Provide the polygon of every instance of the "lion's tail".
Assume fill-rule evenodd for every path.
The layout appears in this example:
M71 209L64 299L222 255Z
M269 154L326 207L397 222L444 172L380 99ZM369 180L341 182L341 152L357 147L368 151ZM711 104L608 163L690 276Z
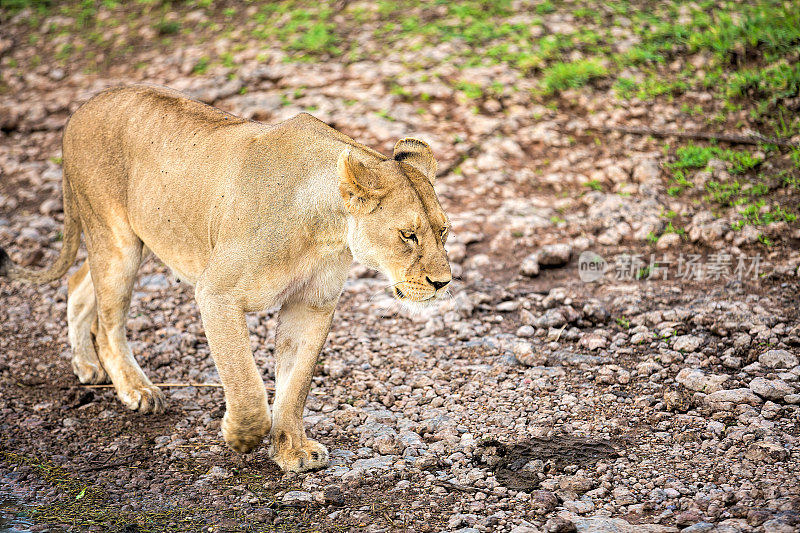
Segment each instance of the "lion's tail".
M41 270L25 268L13 262L4 249L0 248L0 277L6 277L12 280L22 280L34 283L46 283L57 279L63 276L74 262L79 248L82 229L71 187L65 178L63 182L64 216L63 242L59 256L54 264L48 268Z

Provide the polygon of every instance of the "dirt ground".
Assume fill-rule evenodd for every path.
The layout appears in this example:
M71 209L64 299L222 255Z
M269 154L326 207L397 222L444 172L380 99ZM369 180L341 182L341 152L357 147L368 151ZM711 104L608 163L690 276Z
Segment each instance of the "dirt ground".
M58 255L62 228L60 136L65 120L80 104L105 87L143 81L176 87L205 102L257 121L275 122L305 111L386 154L400 137L417 136L429 142L440 162L436 190L453 226L447 249L456 280L438 308L414 317L392 302L383 279L354 264L318 365L305 415L309 436L328 446L332 464L320 472L284 475L269 459L265 445L244 456L225 448L219 429L225 403L190 288L153 257L142 266L128 320L130 345L149 377L165 387L167 413L145 416L125 409L110 388L82 387L72 373L66 323L66 281L37 286L0 279L0 531L280 531L749 532L800 531L800 324L798 320L800 159L797 93L722 97L718 87L694 82L622 98L625 75L652 89L651 73L662 85L721 59L702 48L672 48L663 62L620 65L549 91L558 68L551 56L523 69L519 55L484 65L471 59L488 56L516 24L540 29L539 37L580 34L585 39L559 50L565 64L616 54L646 16L673 16L626 2L598 5L595 16L568 2L513 3L465 14L443 5L405 4L415 23L386 25L398 15L388 3L337 2L327 11L301 3L284 11L234 3L34 4L13 1L0 15L0 245L22 264L44 267ZM274 308L248 316L254 353L268 388L274 384ZM771 142L709 142L663 132L697 132L771 137ZM721 73L766 66L769 56L757 47L737 63L725 60ZM262 11L277 21L273 32L259 33ZM799 41L791 41L779 61L797 59ZM445 31L460 32L454 40L435 41ZM770 122L786 115L783 131Z

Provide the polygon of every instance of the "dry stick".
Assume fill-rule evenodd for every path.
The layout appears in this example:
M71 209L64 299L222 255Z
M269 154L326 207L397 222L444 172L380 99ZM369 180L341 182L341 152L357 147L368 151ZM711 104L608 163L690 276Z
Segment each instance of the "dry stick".
M81 468L77 470L83 473L94 472L103 470L122 466L126 466L132 463L138 459L134 456L130 456L126 458L115 462Z
M784 139L768 137L760 134L755 134L746 136L742 135L719 133L693 132L683 132L642 127L610 126L590 127L585 129L603 132L617 132L636 135L648 135L656 137L675 137L699 140L713 140L726 142L734 144L748 144L752 145L765 144L771 144L784 147L800 148L800 144Z
M197 383L192 382L188 383L156 383L153 385L160 387L222 387L222 384L218 383ZM88 388L112 388L115 386L112 384L89 384L87 385L83 385L83 387Z
M153 385L160 387L203 387L222 388L223 385L219 383L196 383L190 382L188 383L156 383ZM114 384L86 384L81 386L87 388L113 388ZM319 395L325 395L324 391L313 390L310 394ZM275 392L275 388L267 386L266 390L270 392Z

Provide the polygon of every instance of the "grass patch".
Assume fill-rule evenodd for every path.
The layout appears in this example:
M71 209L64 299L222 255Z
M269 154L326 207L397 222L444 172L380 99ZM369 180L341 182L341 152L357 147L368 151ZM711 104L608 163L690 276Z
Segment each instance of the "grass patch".
M755 168L763 162L763 158L754 156L750 153L746 151L739 151L727 149L723 149L716 146L701 146L690 143L686 146L680 147L676 150L676 160L666 166L674 170L681 170L706 167L712 158L717 158L729 163L731 172L735 174L741 174Z
M594 79L603 77L608 74L608 70L599 61L592 59L587 60L581 60L567 63L559 62L544 70L541 85L542 89L545 94L553 94L569 88L579 88L585 85Z

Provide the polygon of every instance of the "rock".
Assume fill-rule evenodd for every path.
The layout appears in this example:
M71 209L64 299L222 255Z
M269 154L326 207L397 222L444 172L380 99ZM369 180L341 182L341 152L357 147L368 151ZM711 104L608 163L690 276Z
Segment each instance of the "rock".
M788 404L800 404L800 394L789 394L784 397L784 402Z
M555 328L563 326L567 323L567 319L561 309L555 308L553 309L549 309L541 316L536 321L536 326L544 328Z
M548 533L573 533L577 531L576 525L571 520L558 516L551 518L544 524L544 531Z
M761 410L761 416L767 420L771 420L779 416L781 412L781 406L771 401L766 401L764 405Z
M702 515L696 511L689 510L676 514L674 520L676 525L680 527L685 527L702 521Z
M636 533L677 532L678 530L673 527L650 524L632 524L621 518L614 518L603 516L594 516L585 518L576 518L573 520L577 533Z
M455 530L449 530L453 533L480 533L480 530L476 528L470 527L464 527L466 528L462 528Z
M758 441L751 444L748 448L745 454L746 458L756 463L773 463L786 461L789 457L789 452L783 447L773 442L767 441Z
M715 524L708 522L702 521L694 524L683 529L680 529L681 533L709 533L715 530Z
M535 333L535 329L529 325L523 325L518 328L516 332L516 336L526 338L533 337Z
M616 487L612 492L613 497L618 505L628 505L636 503L636 499L633 493L628 489L624 487Z
M545 355L538 350L537 351L529 341L516 341L512 346L512 352L517 361L526 366L541 366L545 364L547 359Z
M778 368L791 369L798 365L798 357L786 350L780 349L770 350L760 355L758 359L759 363L769 368Z
M448 258L451 262L460 263L466 258L466 245L462 243L450 243L446 246Z
M688 389L693 391L709 393L716 392L723 389L722 384L729 379L729 375L706 375L702 370L685 368L680 371L676 377L676 381L684 386Z
M749 387L751 390L760 396L767 399L781 401L788 395L792 394L794 391L790 385L784 381L779 379L769 380L762 377L757 377L750 382Z
M654 159L649 158L641 160L633 169L632 177L634 181L641 183L656 180L660 177L661 171L658 161Z
M591 490L595 486L595 481L591 478L581 475L562 477L559 481L559 486L563 489L572 491L578 494L582 494Z
M737 334L734 338L733 345L737 350L740 350L749 347L751 343L751 337L746 333L742 333ZM784 351L783 349L778 351Z
M225 469L219 466L212 466L209 470L203 477L210 480L215 480L226 479L232 477L231 473Z
M390 468L397 456L389 455L386 456L377 456L372 458L356 460L352 466L352 470L372 470L370 469L382 470Z
M782 517L769 520L763 523L763 531L773 533L797 533L797 519L786 519Z
M523 523L511 529L509 533L540 533L539 529L528 523ZM480 530L475 529L476 532Z
M605 321L609 318L610 314L607 308L600 302L596 300L591 300L583 306L582 311L584 318L592 320L597 323L601 323Z
M312 502L313 496L310 492L302 491L289 491L284 494L281 501L285 505L294 506L298 506L303 504Z
M512 312L518 310L520 306L520 302L515 300L508 301L502 302L495 307L498 312Z
M558 499L552 492L545 490L536 490L531 493L531 503L535 513L538 514L547 514L556 508L558 504Z
M580 514L586 514L591 512L595 510L595 506L590 499L585 500L581 499L582 500L565 500L563 503L563 507L569 511L573 513Z
M760 406L763 402L753 391L748 388L740 388L736 389L720 390L710 394L705 398L706 402L710 404L730 403L737 404L747 404L753 406Z
M675 233L665 233L658 239L655 246L657 250L662 251L678 246L681 242L681 236Z
M568 263L572 254L572 247L568 244L554 244L544 246L538 253L537 257L539 265L550 266L562 266Z
M534 277L538 275L540 271L540 268L537 254L530 254L523 260L520 266L520 272L524 275L530 277Z
M43 201L39 208L40 213L44 215L49 215L58 212L62 211L62 203L60 199L56 198L53 198Z
M0 130L5 131L14 131L19 125L21 113L17 107L13 106L0 105Z
M465 526L471 527L478 521L480 517L475 514L457 513L451 517L448 521L448 529L453 530L460 527Z
M334 485L326 486L323 492L324 498L325 503L329 505L341 506L345 504L346 500L344 495L339 487Z
M598 334L590 333L582 336L579 342L579 345L589 350L596 350L604 348L608 346L608 340L604 337Z
M703 343L703 339L699 337L690 335L677 336L673 344L673 349L678 351L687 353L696 351Z

